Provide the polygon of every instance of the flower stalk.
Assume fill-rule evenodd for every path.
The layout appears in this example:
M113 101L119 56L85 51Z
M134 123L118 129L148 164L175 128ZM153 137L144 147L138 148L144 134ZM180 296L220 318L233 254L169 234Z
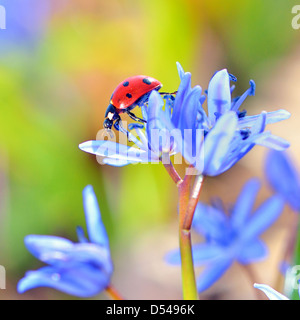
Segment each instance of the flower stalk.
M294 250L293 262L292 265L295 266L299 266L300 264L300 222L298 218L297 225L297 233ZM296 291L294 287L292 291L291 290L290 299L293 300L299 300L299 292L298 288ZM297 279L296 279L292 282L296 283L298 287L299 286L299 282L297 283ZM296 277L296 274L293 274L293 277Z
M179 193L179 242L181 258L181 270L182 278L183 300L197 300L198 298L192 252L191 231L192 222L194 214L200 195L201 188L203 180L203 175L198 175L196 176L192 190L190 191L193 175L187 173L182 181L171 161L170 164L164 164L165 167L170 176L177 185Z
M182 278L183 300L197 300L198 298L194 268L193 262L192 251L191 238L191 234L190 230L185 230L180 228L179 233L179 238L181 258L181 270Z
M124 300L123 298L115 288L110 284L105 290L108 296L113 300Z
M172 162L170 160L169 163L163 163L164 166L166 170L174 182L177 186L183 182L182 178L180 176L174 167Z
M186 213L184 219L183 223L182 228L186 230L190 230L191 228L195 210L199 200L201 188L203 183L204 178L201 174L196 176L193 189L192 188L191 196L189 200Z

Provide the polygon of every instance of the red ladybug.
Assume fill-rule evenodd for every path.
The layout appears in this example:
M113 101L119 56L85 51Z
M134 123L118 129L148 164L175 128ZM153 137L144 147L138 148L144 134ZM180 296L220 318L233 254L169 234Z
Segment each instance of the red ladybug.
M113 124L114 124L115 129L127 134L127 130L122 127L120 113L127 113L133 120L141 122L146 124L146 121L134 115L131 110L137 106L142 106L149 99L150 93L154 90L160 90L162 84L157 80L148 76L138 75L126 79L117 86L113 93L111 97L110 103L105 113L104 128L110 130ZM165 93L159 93L162 94L167 94Z

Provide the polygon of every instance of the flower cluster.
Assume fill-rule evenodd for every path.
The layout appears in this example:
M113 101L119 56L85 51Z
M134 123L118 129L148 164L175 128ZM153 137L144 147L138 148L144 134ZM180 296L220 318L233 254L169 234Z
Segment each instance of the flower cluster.
M74 243L67 239L55 236L37 235L28 235L25 239L25 244L29 251L37 258L48 265L38 270L27 272L24 278L19 281L18 286L18 292L22 293L30 289L42 286L51 287L71 295L82 297L87 297L95 295L108 287L113 270L109 247L108 237L104 226L101 219L101 215L92 186L87 186L83 192L83 199L87 228L90 241L84 236L84 230L80 227L77 228L79 243Z
M205 266L205 271L197 278L197 287L199 292L204 291L216 281L230 266L235 260L244 265L263 259L267 253L266 245L259 239L260 234L268 228L279 216L283 208L284 203L281 197L275 195L269 198L252 213L254 204L260 185L257 179L248 180L231 211L229 217L224 211L223 205L219 202L216 202L211 206L205 204L199 203L196 209L193 224L195 231L205 237L205 242L193 245L193 259L196 266ZM166 260L168 263L176 265L180 264L180 253L178 249L167 253Z
M165 154L172 155L179 153L203 175L213 176L218 175L229 169L245 155L256 145L260 145L277 150L285 150L290 144L285 140L276 136L265 130L267 124L273 123L289 118L290 114L285 109L272 112L263 112L259 115L247 116L247 112L240 109L246 97L255 93L255 83L251 79L250 87L241 97L231 98L234 87L230 87L230 81L237 80L224 69L215 73L209 84L207 92L203 94L200 86L191 87L191 74L184 71L179 63L177 64L180 82L176 98L167 94L164 101L156 90L151 93L148 103L141 106L143 118L148 122L144 125L133 125L129 126L130 131L128 136L130 140L134 142L136 146L131 146L120 144L114 141L98 140L84 142L78 146L83 151L104 157L103 163L116 166L122 166L132 163L160 162ZM202 107L207 100L207 114ZM134 129L137 135L132 134Z

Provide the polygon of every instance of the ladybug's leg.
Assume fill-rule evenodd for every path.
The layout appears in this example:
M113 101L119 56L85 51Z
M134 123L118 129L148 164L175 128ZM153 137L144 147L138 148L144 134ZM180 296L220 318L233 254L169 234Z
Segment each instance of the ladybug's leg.
M126 112L130 117L131 118L135 121L141 122L143 123L147 123L147 121L136 116L131 112L128 110Z
M128 139L129 133L123 126L120 117L119 120L118 118L114 124L115 129L121 132L127 136Z

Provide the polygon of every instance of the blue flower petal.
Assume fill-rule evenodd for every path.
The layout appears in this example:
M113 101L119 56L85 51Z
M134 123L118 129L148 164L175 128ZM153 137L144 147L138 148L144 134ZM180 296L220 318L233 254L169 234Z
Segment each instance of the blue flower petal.
M231 109L231 99L230 80L229 75L226 69L224 69L215 73L210 82L208 88L208 98L207 102L208 108L208 115L210 120L213 125L216 119L216 114L224 114Z
M248 139L244 140L243 140L239 132L236 132L231 142L229 150L227 155L223 162L222 166L222 170L218 172L221 173L228 170L229 169L236 163L248 152L255 146L255 143L250 143L251 137L251 135Z
M288 298L275 290L269 286L264 284L259 284L255 283L254 286L254 288L256 288L264 292L270 300L289 300Z
M91 263L96 266L97 264L99 269L107 270L108 274L112 268L112 264L110 260L110 254L108 249L103 247L98 246L92 243L80 243L76 244L66 239L58 237L50 236L28 235L30 236L25 237L25 243L29 251L40 260L51 265L67 267L70 267L76 263L80 262L85 263Z
M232 212L231 219L232 227L237 230L242 227L246 222L249 217L250 217L255 200L258 192L260 188L260 183L258 179L250 179L244 186L235 204L234 208Z
M225 257L222 259L217 259L212 263L209 264L197 279L197 288L198 292L202 292L208 288L222 276L225 271L229 268L233 261L234 260L230 257Z
M101 218L101 214L99 206L92 186L89 185L84 188L83 193L83 203L87 227L89 238L92 242L100 245L108 248L109 242L108 237L104 226Z
M254 81L252 80L250 80L250 88L246 90L246 92L240 97L238 99L232 106L231 109L233 111L238 111L241 105L249 95L252 96L256 95L255 94L255 90L256 86Z
M96 268L89 265L79 264L73 268L63 268L59 269L51 267L44 267L36 271L31 271L26 274L24 278L19 281L17 288L18 292L22 293L30 289L38 287L50 287L74 296L83 297L89 297L97 294L106 288L109 284L109 280L107 276Z
M282 198L275 195L269 198L261 205L259 207L247 222L240 237L243 239L252 239L258 236L269 227L270 227L273 222L278 218L282 211L284 206L284 202Z
M79 148L83 151L97 155L103 157L110 158L114 160L119 160L120 162L125 161L129 163L148 162L148 152L136 148L121 144L116 143L112 141L100 140L93 141L87 141L80 144Z
M228 152L236 130L238 121L235 112L229 111L220 117L213 129L209 132L205 138L204 143L204 168L203 175L213 176L218 175L222 170L222 166L228 156Z
M77 237L79 242L81 243L85 243L89 242L85 235L85 233L82 227L81 226L77 226L76 229Z
M154 90L154 91L151 92L148 102L148 115L147 128L148 136L150 136L150 130L155 129L162 129L166 127L161 123L161 117L160 117L163 105L164 105L164 101L163 100L158 92Z
M240 135L241 134L237 134L240 136L235 136L233 140L232 141L228 155L224 160L223 166L221 173L229 169L234 165L241 159L255 146L256 142L259 139L263 139L260 137L264 136L264 138L265 138L271 134L268 132L264 132L262 133L251 134L247 139L243 140L242 139Z
M27 248L35 257L42 261L46 263L50 263L51 264L58 259L61 259L62 255L71 251L74 247L74 243L67 239L61 237L41 235L29 235L25 237L24 241Z
M264 132L264 135L259 135L255 140L255 144L259 145L272 149L279 151L283 151L289 147L290 145L290 143L284 139L267 132Z
M79 243L74 245L74 249L67 254L63 262L62 267L66 267L69 265L80 263L89 264L97 268L103 272L109 277L113 271L113 267L110 255L109 249L92 243Z
M214 207L199 202L196 207L194 218L192 223L192 227L200 234L204 235L208 239L221 240L222 237L228 223L227 217L221 211Z
M255 135L263 132L266 126L267 113L264 110L258 117L254 124L253 125L251 129L251 135Z
M180 251L179 249L175 249L170 251L165 255L164 259L168 264L175 265L180 265L181 263L181 256Z
M167 117L164 116L164 112L162 110L164 103L161 97L157 91L153 91L149 97L148 118L147 129L148 145L150 150L156 154L160 154L163 150L164 151L169 153L171 149L170 136L170 132L173 127L172 123L168 121Z
M238 254L237 259L241 264L247 264L251 263L256 262L265 258L268 252L267 248L263 241L256 239L243 246L243 247L240 253Z
M181 130L188 129L195 129L196 127L196 123L197 113L201 106L200 105L200 99L202 90L200 86L195 86L186 97L185 100L185 107L182 111L182 113Z
M145 121L148 121L147 115L148 111L146 110L148 110L148 106L145 104L144 103L141 107L142 116Z
M284 120L289 119L291 115L289 112L283 109L280 109L280 110L269 112L266 114L266 124L271 124ZM247 127L251 128L260 116L261 115L254 115L252 116L247 116L239 120L239 127L242 128Z
M173 123L171 122L172 116L172 114L174 106L174 100L171 98L175 98L172 96L167 96L165 104L165 109L162 113L164 117L168 122L169 123ZM173 127L173 124L172 125Z
M193 245L193 251L192 249L193 257L193 258L195 266L199 266L209 262L209 261L214 260L214 261L220 257L224 255L224 249L220 246L218 244L208 243L201 243Z
M180 63L178 62L176 62L177 68L179 75L180 79L182 80L185 74L185 73Z
M179 124L179 133L175 135L175 130L173 131L173 135L175 138L179 150L185 159L191 164L200 163L200 167L203 163L203 153L201 149L201 145L204 137L204 132L201 128L197 128L198 122L197 116L201 107L200 102L201 90L202 90L199 86L195 86L186 97L184 101L184 107L182 111L181 120ZM199 172L202 170L198 168Z
M287 152L269 151L266 161L265 168L266 176L270 184L274 190L284 197L284 198L295 211L300 211L300 178L299 174L295 165L292 161Z
M180 126L180 122L182 117L182 113L184 108L184 100L185 98L189 93L191 89L191 73L185 73L182 79L177 92L175 100L173 113L172 117L172 121L174 125L174 127L179 128Z

